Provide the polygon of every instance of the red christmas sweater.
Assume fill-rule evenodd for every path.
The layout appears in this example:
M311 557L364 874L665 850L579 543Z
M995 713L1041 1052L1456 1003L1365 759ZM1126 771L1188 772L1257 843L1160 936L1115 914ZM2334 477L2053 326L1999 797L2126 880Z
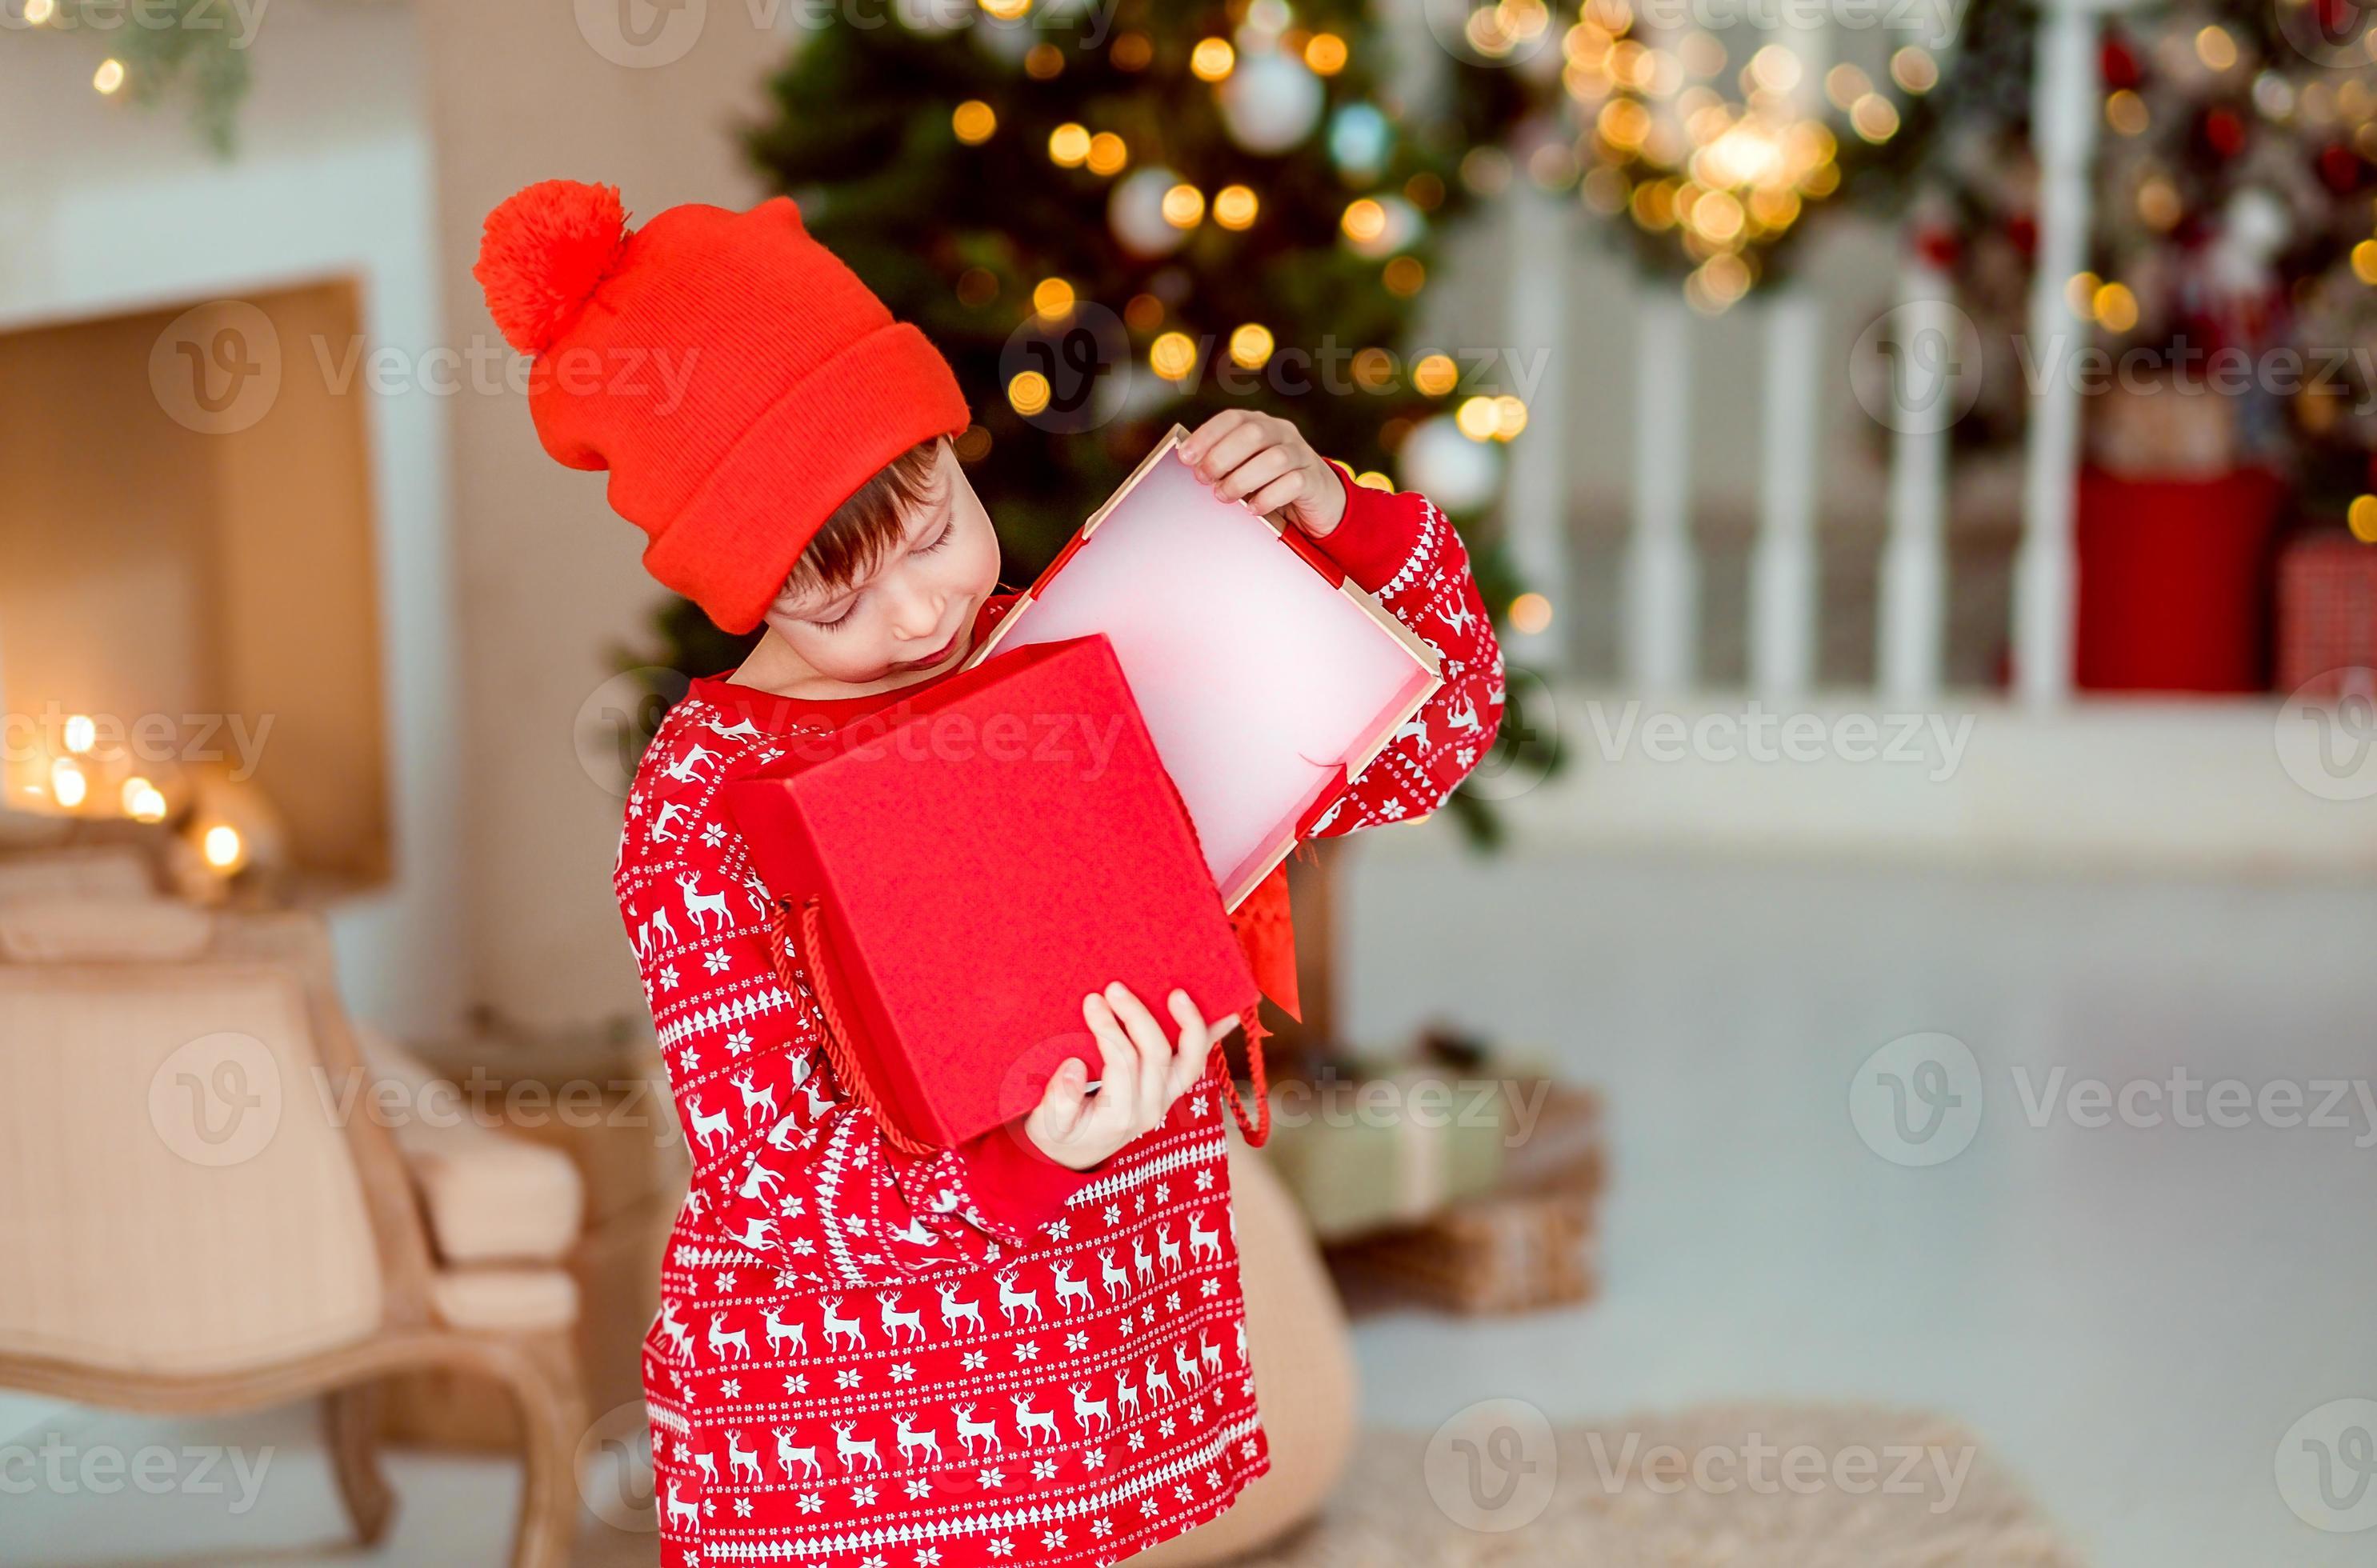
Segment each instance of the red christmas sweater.
M1159 1125L1087 1172L1056 1166L1002 1130L924 1158L896 1151L834 1076L806 998L784 990L770 960L766 892L719 804L720 784L779 760L794 738L840 726L916 688L815 702L702 676L667 713L641 762L627 804L614 882L696 1168L663 1261L661 1310L643 1344L663 1563L805 1562L830 1568L973 1568L979 1564L1108 1565L1220 1514L1270 1463L1249 1368L1225 1158L1222 1054ZM1425 497L1348 485L1348 511L1320 547L1442 656L1443 687L1314 826L1318 837L1427 815L1481 756L1501 718L1501 656L1457 535ZM1013 602L985 605L981 631Z

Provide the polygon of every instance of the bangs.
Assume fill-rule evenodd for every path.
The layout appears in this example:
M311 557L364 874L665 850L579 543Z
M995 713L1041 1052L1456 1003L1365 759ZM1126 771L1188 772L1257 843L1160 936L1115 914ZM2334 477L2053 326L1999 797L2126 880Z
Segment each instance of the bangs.
M905 518L938 499L941 486L938 463L939 437L919 442L886 465L840 505L819 529L794 568L784 586L784 592L839 592L854 585L905 538Z

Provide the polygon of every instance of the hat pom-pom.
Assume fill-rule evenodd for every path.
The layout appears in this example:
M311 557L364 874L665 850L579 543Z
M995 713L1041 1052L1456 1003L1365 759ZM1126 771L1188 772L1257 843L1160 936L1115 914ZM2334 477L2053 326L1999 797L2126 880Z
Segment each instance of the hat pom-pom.
M485 219L480 254L472 274L482 284L490 313L507 341L522 353L540 354L571 322L613 265L627 238L627 217L616 187L555 179L531 185L499 204Z

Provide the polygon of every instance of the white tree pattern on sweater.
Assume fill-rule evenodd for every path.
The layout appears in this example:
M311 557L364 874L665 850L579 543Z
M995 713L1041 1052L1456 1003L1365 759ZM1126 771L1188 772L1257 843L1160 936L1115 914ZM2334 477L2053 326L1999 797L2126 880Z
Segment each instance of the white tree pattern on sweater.
M1154 1128L1092 1173L1064 1172L1001 1134L920 1159L888 1145L871 1110L844 1093L820 1048L808 998L780 984L767 946L768 895L717 803L720 784L775 762L811 724L759 724L723 680L703 679L664 717L630 792L613 880L696 1168L663 1264L663 1305L643 1348L664 1562L810 1562L831 1568L972 1568L972 1564L1109 1564L1217 1514L1270 1464L1249 1366L1216 1067ZM1426 815L1477 760L1500 721L1501 661L1457 534L1420 495L1362 490L1326 546L1442 658L1446 684L1315 826L1325 835Z

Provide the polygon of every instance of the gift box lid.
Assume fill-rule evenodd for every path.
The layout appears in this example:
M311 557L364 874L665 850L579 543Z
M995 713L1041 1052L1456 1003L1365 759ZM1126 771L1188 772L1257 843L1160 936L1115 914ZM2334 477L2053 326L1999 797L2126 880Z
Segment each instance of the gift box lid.
M771 895L816 906L822 952L801 955L847 1020L877 1108L915 1140L953 1144L1029 1111L1060 1061L1080 1055L1096 1077L1102 1059L1080 1015L1082 997L1118 978L1165 1021L1163 998L1178 986L1212 1021L1251 1007L1258 994L1191 829L1105 638L1088 637L1019 650L942 679L836 732L801 743L760 775L724 785L723 801Z
M1298 837L1442 684L1438 656L1298 532L1216 495L1177 453L1188 432L1177 424L1001 621L975 659L1030 644L1102 632L1109 637L1159 751L1184 797L1226 906L1235 909L1291 850Z

